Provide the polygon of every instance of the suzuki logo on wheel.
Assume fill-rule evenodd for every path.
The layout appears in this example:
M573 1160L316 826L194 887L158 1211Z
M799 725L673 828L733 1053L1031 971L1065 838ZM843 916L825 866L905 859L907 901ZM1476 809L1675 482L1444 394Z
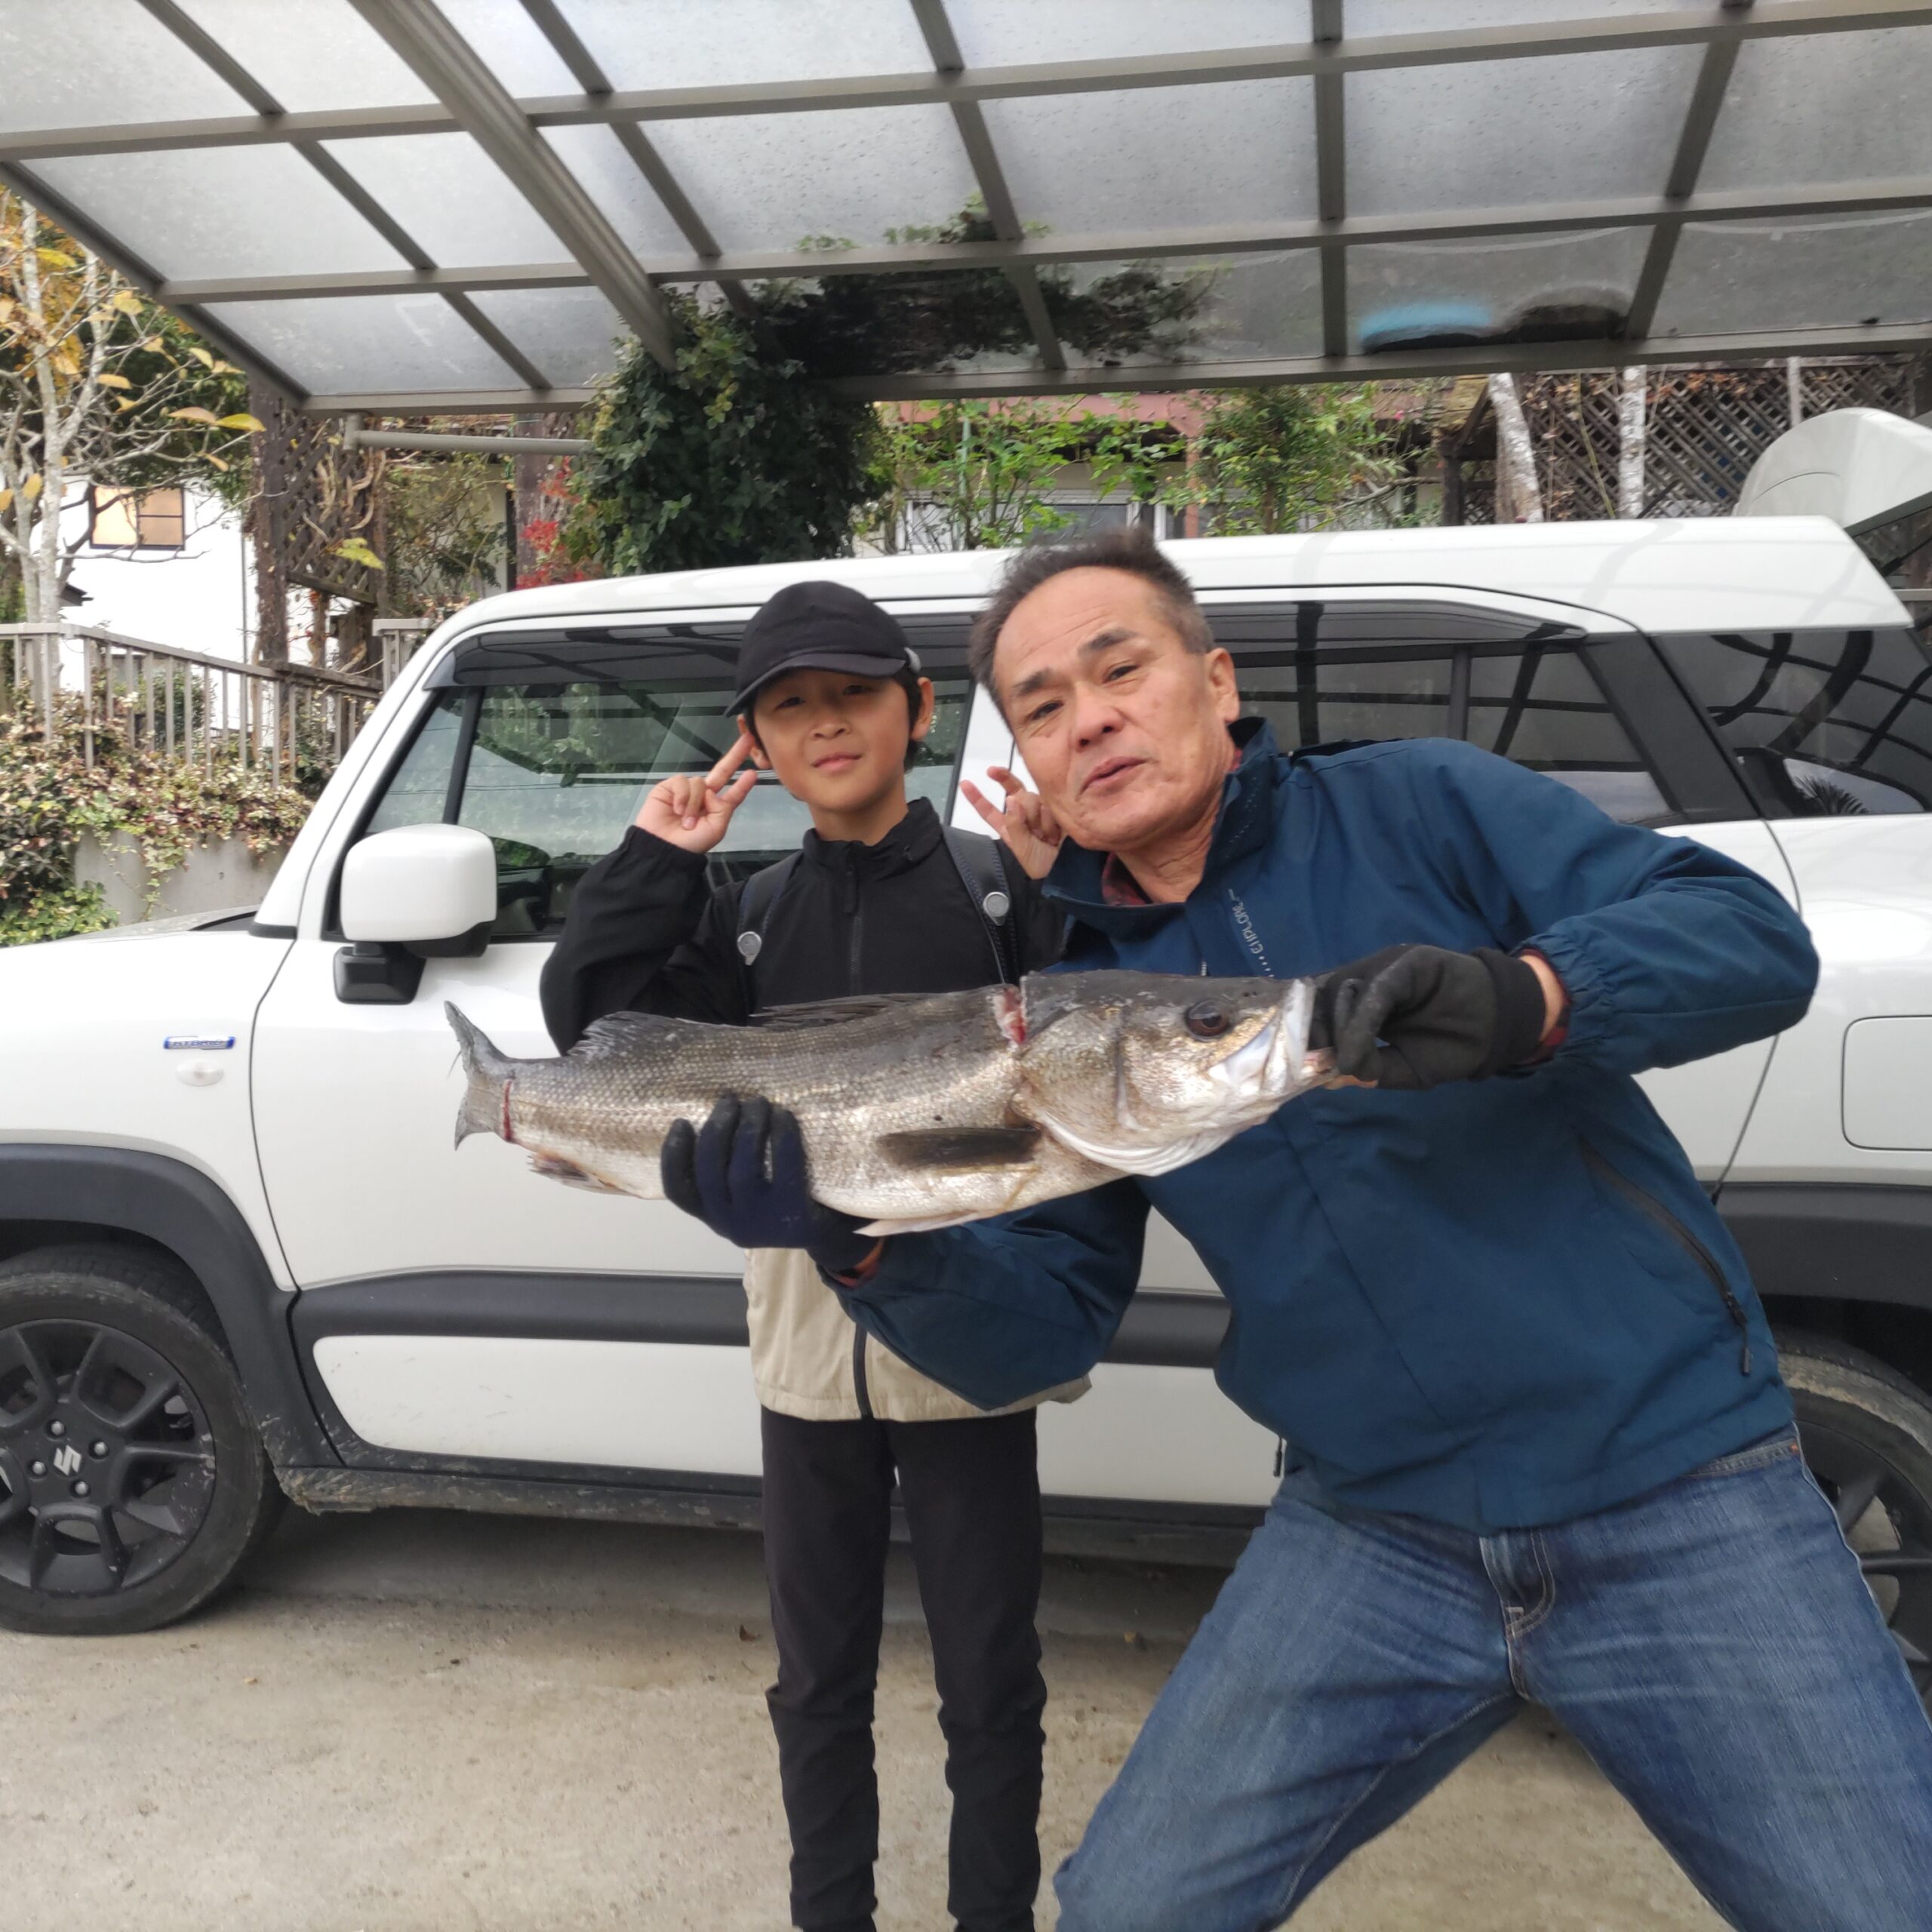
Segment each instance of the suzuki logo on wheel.
M72 1476L82 1466L83 1459L80 1453L71 1445L64 1445L55 1452L51 1460L56 1469L64 1475Z

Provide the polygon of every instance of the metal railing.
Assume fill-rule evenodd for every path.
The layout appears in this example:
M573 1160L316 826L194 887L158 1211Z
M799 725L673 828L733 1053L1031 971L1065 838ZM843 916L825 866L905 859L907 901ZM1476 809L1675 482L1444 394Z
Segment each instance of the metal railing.
M308 666L245 663L85 625L0 624L0 640L11 645L12 675L3 694L14 708L38 711L50 743L57 731L57 700L64 694L81 702L83 758L92 770L100 731L116 728L139 748L211 769L217 759L232 759L294 783L303 755L333 765L379 700L387 679L374 673L362 676Z
M427 618L376 618L372 629L380 653L379 668L382 688L386 691L398 678L408 662L435 627L436 620Z

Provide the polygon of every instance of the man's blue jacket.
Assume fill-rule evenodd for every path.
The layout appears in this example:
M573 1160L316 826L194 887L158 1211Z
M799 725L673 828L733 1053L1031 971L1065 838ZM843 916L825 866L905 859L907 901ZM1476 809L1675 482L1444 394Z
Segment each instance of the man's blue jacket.
M1570 788L1458 742L1423 739L1280 754L1265 728L1244 723L1203 881L1183 905L1119 906L1103 899L1100 855L1069 846L1048 881L1078 921L1065 970L1114 967L1188 974L1313 975L1398 942L1537 949L1558 972L1573 1002L1566 1038L1551 1059L1527 1072L1416 1094L1346 1089L1311 1091L1208 1157L1158 1179L1129 1180L992 1222L894 1239L847 1305L894 1352L978 1404L994 1407L1081 1375L1102 1356L1135 1288L1149 1206L1166 1216L1200 1254L1232 1308L1217 1380L1340 1500L1486 1531L1543 1524L1617 1504L1771 1432L1792 1417L1767 1328L1741 1256L1679 1147L1632 1076L1715 1054L1789 1027L1806 1011L1817 961L1796 913L1756 874L1695 843L1615 823Z

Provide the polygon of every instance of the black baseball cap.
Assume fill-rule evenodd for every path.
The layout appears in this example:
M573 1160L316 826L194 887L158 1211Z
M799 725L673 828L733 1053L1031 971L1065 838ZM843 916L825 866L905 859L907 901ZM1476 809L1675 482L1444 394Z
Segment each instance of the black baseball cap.
M751 619L743 636L737 666L737 689L731 704L733 712L745 712L758 690L779 675L799 669L820 669L888 679L905 670L919 671L919 660L898 622L863 593L832 580L814 580L789 585L770 598Z

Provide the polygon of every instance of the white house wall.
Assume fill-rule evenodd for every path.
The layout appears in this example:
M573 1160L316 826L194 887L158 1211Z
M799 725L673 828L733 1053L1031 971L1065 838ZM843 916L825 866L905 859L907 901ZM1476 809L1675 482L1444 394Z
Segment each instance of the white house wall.
M88 601L67 611L73 620L152 641L243 660L252 626L254 601L248 546L242 532L241 515L209 494L189 491L186 498L188 539L182 550L130 551L84 547L76 561L70 583L87 593ZM72 492L63 508L63 531L69 538L82 532L88 512L85 488Z

